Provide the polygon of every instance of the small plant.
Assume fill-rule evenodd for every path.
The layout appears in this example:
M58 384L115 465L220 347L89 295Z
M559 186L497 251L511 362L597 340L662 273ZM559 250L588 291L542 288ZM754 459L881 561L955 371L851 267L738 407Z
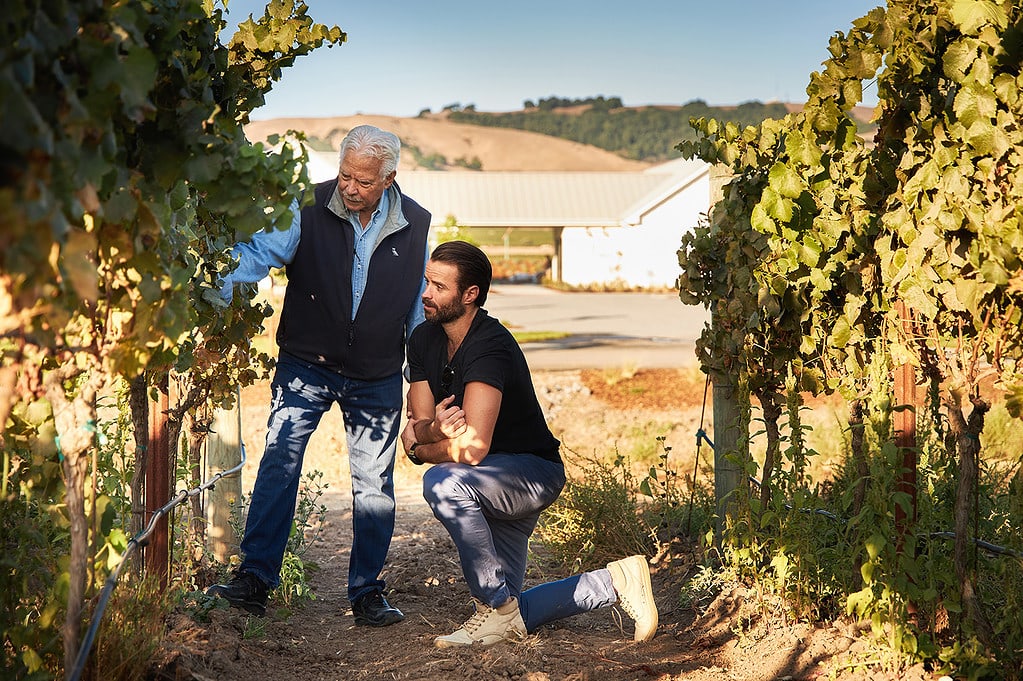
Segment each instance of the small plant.
M699 567L695 575L687 582L683 586L680 593L680 607L693 610L697 615L701 615L720 593L726 581L722 573L707 564Z
M309 583L309 575L319 567L314 563L305 561L298 555L290 551L286 551L282 563L280 575L280 583L274 591L274 598L284 606L289 608L301 602L315 599L315 595Z
M319 538L327 508L320 500L328 485L322 481L323 471L315 470L304 475L299 487L296 508L282 563L279 586L272 592L273 598L288 609L300 603L316 598L309 584L309 574L319 567L313 562L305 560L304 555ZM248 508L249 498L243 495L232 511L230 523L237 536L244 536L244 518Z
M213 610L220 609L227 609L229 606L226 600L213 596L208 595L202 591L190 591L181 593L181 599L179 605L195 622L206 623L210 621L210 614Z
M653 545L651 528L647 527L640 516L636 484L625 458L619 455L610 464L600 461L587 461L578 479L569 480L558 500L541 517L536 533L555 561L578 570L590 569L631 554L652 554Z
M299 488L295 514L286 550L298 556L303 556L312 544L318 540L322 528L321 524L327 510L326 506L319 501L328 485L322 481L323 477L323 471L315 470L306 474Z
M267 618L251 616L246 618L245 627L242 633L243 640L261 639L266 637Z
M603 371L603 377L608 386L616 386L619 382L631 379L636 375L638 368L632 362L627 362L620 367L616 368L608 368Z
M652 499L644 509L644 515L655 532L655 537L659 544L664 545L675 539L691 535L709 527L711 523L715 504L712 490L696 485L696 480L680 479L678 470L668 463L672 449L663 435L655 438L660 450L656 464L651 466L646 477L640 482L639 491Z

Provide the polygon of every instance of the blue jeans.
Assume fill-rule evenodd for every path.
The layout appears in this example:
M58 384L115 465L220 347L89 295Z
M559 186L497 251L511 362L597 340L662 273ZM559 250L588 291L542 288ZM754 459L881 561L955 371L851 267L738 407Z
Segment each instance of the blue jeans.
M282 352L278 361L274 379L266 445L252 493L241 551L244 557L240 569L255 574L271 587L277 587L283 557L294 516L304 455L308 441L324 414L337 402L341 409L346 430L353 500L353 535L348 580L348 597L354 600L373 591L382 591L386 584L379 577L389 549L395 522L393 471L402 398L402 377L400 372L386 378L372 381L354 380Z
M490 453L478 466L446 462L432 466L423 476L424 497L455 543L463 572L472 596L492 607L503 604L511 596L517 596L527 631L531 632L547 622L613 604L617 599L608 570L603 569L544 584L522 592L528 551L528 542L542 511L557 499L566 481L562 465L527 454Z

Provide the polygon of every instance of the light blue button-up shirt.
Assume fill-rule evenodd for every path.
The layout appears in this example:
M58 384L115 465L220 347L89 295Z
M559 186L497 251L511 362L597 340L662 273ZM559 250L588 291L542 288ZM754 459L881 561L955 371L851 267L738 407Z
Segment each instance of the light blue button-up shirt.
M389 192L384 190L378 205L365 229L364 230L357 212L348 211L348 220L353 225L355 234L354 251L354 259L352 273L352 319L354 320L365 291L368 275L370 259L383 227L385 219L388 214L390 200L388 196Z

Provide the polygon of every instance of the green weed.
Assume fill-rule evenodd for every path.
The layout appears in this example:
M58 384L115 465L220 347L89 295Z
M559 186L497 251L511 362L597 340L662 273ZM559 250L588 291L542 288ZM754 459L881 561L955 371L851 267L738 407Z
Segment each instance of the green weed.
M242 634L243 640L262 639L266 637L267 624L268 618L251 616L246 618L245 625Z
M696 574L681 587L679 603L682 608L693 610L698 615L702 614L720 593L727 581L722 572L709 565L703 565L698 569Z
M317 564L304 558L308 550L319 538L327 508L320 500L328 485L323 480L323 471L314 470L304 475L299 487L295 513L282 563L279 585L271 594L275 602L289 609L300 603L315 599L315 594L309 584L310 574L319 568ZM244 536L244 517L248 508L249 498L243 495L236 507L232 509L231 524L236 536Z
M611 463L595 460L586 461L580 468L581 474L568 481L559 499L541 516L536 535L556 562L579 570L602 567L608 562L633 554L652 555L654 545L652 530L643 523L640 516L636 482L624 457L618 455Z

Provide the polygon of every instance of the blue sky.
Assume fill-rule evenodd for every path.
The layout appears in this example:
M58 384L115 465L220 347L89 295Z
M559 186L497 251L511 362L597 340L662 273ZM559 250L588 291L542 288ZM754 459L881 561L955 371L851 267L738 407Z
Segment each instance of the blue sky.
M307 0L310 16L319 22L338 26L349 35L346 44L319 50L295 62L252 118L262 119L286 116L342 116L360 113L414 116L427 107L436 113L449 104L475 104L478 111L521 110L524 101L551 97L582 98L599 95L621 97L625 105L682 104L699 98L713 105L737 104L746 101L803 101L810 74L827 58L828 40L884 0L629 0L613 3L602 0L558 0L491 3L486 0L406 0L349 2L338 0ZM229 0L229 21L240 22L265 5L254 0ZM876 103L876 91L865 89L866 104Z

